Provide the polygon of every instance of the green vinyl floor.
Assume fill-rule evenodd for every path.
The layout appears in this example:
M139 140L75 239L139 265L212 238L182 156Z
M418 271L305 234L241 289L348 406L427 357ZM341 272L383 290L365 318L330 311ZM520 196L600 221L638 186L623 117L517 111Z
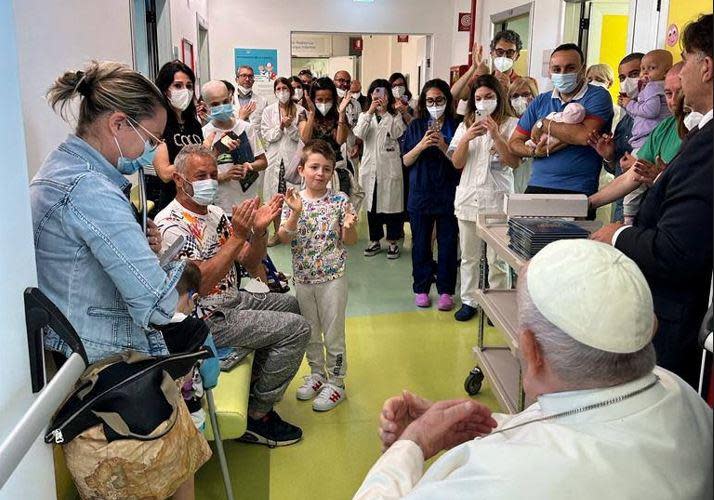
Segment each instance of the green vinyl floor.
M475 365L472 349L476 341L477 318L465 323L455 322L452 313L440 312L435 308L419 310L414 306L411 288L411 257L408 242L399 260L388 261L384 252L368 259L361 254L366 242L360 241L350 252L348 263L349 292L347 330L348 374L346 380L347 400L330 412L319 414L312 411L310 402L296 401L295 391L309 371L305 362L276 409L283 418L302 427L305 437L297 445L273 449L230 441L225 444L236 499L257 500L350 499L381 452L377 433L378 415L385 399L407 389L430 399L467 397L462 385L468 372ZM198 499L225 499L218 462L215 456L197 473L196 490ZM271 256L278 267L286 272L291 270L289 247L281 246L269 249ZM474 398L496 410L498 406L486 379L481 392ZM487 339L499 344L499 335L491 328L487 328ZM436 291L432 289L432 299L436 300Z

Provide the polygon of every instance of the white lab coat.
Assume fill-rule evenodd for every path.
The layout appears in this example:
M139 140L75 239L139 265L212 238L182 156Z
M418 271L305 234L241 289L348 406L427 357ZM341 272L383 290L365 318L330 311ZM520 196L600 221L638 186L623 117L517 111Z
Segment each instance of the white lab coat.
M298 117L305 112L303 106L297 105L296 113L291 124L284 129L280 129L281 115L278 101L266 107L261 120L261 133L265 147L268 166L264 173L263 188L263 199L268 200L278 192L280 164L282 160L285 168L289 166L296 152L300 139L298 124Z
M512 416L494 415L501 428L615 398L646 386L659 375L660 383L642 393L614 404L562 418L529 424L507 432L467 442L445 453L424 473L424 459L421 449L412 441L398 441L377 461L354 498L361 500L396 499L514 499L585 500L618 499L679 500L712 498L712 411L693 389L675 375L657 367L653 373L636 381L611 388L546 394L522 413Z
M253 129L257 135L258 140L261 141L261 146L264 147L263 140L261 133L261 127L262 115L268 104L265 96L259 95L254 91L252 92L251 101L256 102L256 108L247 120L252 125ZM238 94L237 89L234 97L236 113L237 116L242 106Z
M388 214L404 212L402 159L398 140L403 134L406 128L401 114L392 115L386 112L378 124L376 115L365 112L360 114L357 124L353 131L356 137L362 140L364 144L359 176L360 183L365 192L366 199L365 208L369 211ZM372 207L375 185L377 189L377 207Z

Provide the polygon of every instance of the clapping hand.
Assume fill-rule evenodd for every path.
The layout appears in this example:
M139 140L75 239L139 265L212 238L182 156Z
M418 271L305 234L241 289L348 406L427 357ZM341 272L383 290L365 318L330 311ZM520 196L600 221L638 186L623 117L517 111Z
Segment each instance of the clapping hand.
M491 410L484 405L471 400L460 400L440 401L430 406L423 415L410 424L401 435L401 439L410 440L416 443L421 449L425 460L429 459L441 451L450 449L478 437L487 435L497 426L497 422L493 419Z
M636 160L632 167L635 182L643 183L649 186L653 185L656 178L665 169L667 165L663 162L658 155L654 164L641 159Z
M259 198L255 197L256 201L257 210L256 210L253 224L253 231L259 234L263 234L267 228L278 216L281 211L284 198L284 195L280 194L275 194L268 203L261 205Z
M286 192L284 199L285 204L294 212L298 214L302 212L303 205L301 197L298 192L295 188L289 187Z
M235 236L236 236L243 240L247 240L249 232L254 226L255 215L257 204L257 198L252 198L243 201L243 202L233 207L231 223Z
M382 443L382 450L385 451L397 440L408 426L415 420L426 412L431 407L433 403L410 392L405 390L402 395L393 397L384 402L380 415L379 436Z
M285 116L281 118L280 128L283 129L291 125L292 121L293 121L293 117L289 115Z
M612 161L615 153L615 143L611 134L600 134L597 130L593 129L590 132L588 136L588 143L601 157L607 161Z
M623 172L627 172L635 163L637 159L629 153L625 151L625 153L620 160L620 166Z
M351 98L351 92L347 91L344 96L340 102L340 104L338 110L340 114L345 113L348 106L349 106L352 99Z
M349 230L353 228L358 221L358 219L357 215L353 212L347 212L344 217L343 223L343 227L345 230Z
M483 50L483 46L477 42L475 42L472 49L472 67L476 68L479 73L489 73L489 70L485 63L484 59Z

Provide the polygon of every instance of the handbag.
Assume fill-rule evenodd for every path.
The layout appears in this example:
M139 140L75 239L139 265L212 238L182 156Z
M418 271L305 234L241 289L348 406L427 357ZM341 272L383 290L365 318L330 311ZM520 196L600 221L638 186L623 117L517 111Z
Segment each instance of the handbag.
M213 354L205 347L196 352L183 353L165 357L152 357L132 351L116 354L89 366L78 380L75 390L65 401L54 417L44 440L62 445L68 468L82 498L167 498L211 457L210 447L196 428L184 403L176 381L191 370L196 362Z

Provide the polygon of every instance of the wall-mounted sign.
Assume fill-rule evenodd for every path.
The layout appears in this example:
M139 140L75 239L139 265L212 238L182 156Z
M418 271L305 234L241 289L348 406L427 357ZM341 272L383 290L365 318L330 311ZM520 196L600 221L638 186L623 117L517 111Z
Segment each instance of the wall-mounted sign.
M332 39L331 35L315 35L309 34L293 33L291 37L291 57L305 57L309 58L322 57L332 57Z
M408 43L409 41L409 35L397 35L397 42L400 43Z
M463 31L467 32L470 31L472 23L472 17L470 12L460 12L458 18L458 31L463 32Z
M350 45L349 54L351 56L361 56L363 49L363 41L362 37L350 37L349 40Z

